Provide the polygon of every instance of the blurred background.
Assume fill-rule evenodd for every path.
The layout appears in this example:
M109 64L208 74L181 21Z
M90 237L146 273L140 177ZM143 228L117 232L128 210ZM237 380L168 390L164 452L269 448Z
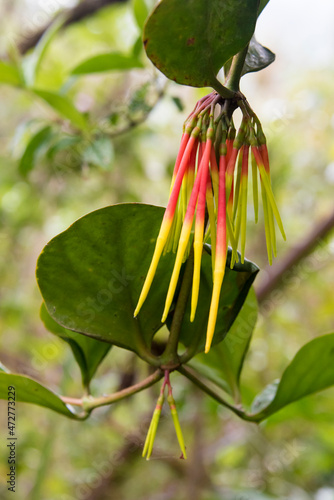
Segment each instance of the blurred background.
M93 127L90 136L74 132L70 124L28 90L1 83L0 114L0 215L1 231L0 298L1 362L14 372L27 374L59 393L81 397L80 373L67 345L46 331L39 318L41 298L35 279L36 260L44 245L78 218L91 211L114 203L135 201L163 205L167 202L170 178L181 135L183 122L205 90L192 89L166 82L147 59L138 40L141 34L134 15L135 3L98 1L93 12L61 30L49 44L36 78L35 87L68 95L79 111L89 114ZM334 500L334 392L333 388L291 405L258 426L242 421L198 391L175 373L171 378L190 459L181 461L169 413L163 414L151 462L141 459L142 446L157 393L156 387L115 406L96 410L87 422L74 422L43 408L21 403L17 406L18 457L17 497L32 500L105 500L109 499L182 500L263 500L267 499ZM243 398L248 405L263 387L278 377L299 348L314 337L333 331L334 238L328 229L324 238L317 236L317 229L333 216L334 160L334 2L321 0L315 6L312 0L271 0L260 18L256 33L258 41L276 53L276 62L259 73L244 76L241 89L263 123L269 146L274 190L287 234L287 243L278 238L278 263L309 238L317 243L312 252L292 265L284 287L262 297L258 323L242 375ZM0 52L2 60L15 61L30 50L34 35L44 29L57 12L78 6L75 0L2 0L0 7ZM100 367L91 387L94 394L108 393L142 376L146 368L130 353L114 347ZM110 51L137 54L144 68L73 77L70 70L89 56ZM250 204L247 256L262 268L255 287L259 291L268 281L263 219L255 226ZM6 498L7 451L1 434L0 459L0 497ZM50 127L43 140L28 149L32 139L44 127ZM6 405L0 401L1 432L7 425Z

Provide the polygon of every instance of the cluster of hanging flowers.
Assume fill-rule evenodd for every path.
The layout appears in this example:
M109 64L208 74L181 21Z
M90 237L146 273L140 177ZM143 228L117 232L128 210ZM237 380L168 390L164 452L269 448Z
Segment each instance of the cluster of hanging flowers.
M231 269L239 259L237 251L240 244L240 259L243 264L245 254L248 188L248 177L250 168L252 173L253 196L255 223L258 219L258 185L260 181L268 258L270 265L276 253L275 219L284 239L285 235L281 219L274 198L271 186L269 160L265 137L259 120L244 97L240 95L231 113L231 100L224 99L215 91L198 101L185 123L179 151L176 161L170 191L170 196L156 243L154 254L134 314L137 316L149 292L162 253L173 251L176 255L174 267L171 278L161 322L165 322L173 300L182 264L188 257L192 243L194 251L194 264L191 303L191 322L195 317L199 293L201 261L204 242L211 240L211 250L213 277L213 288L207 330L205 352L209 351L215 329L221 289L225 271L228 244L232 247ZM237 106L243 114L238 132L234 125L232 115Z

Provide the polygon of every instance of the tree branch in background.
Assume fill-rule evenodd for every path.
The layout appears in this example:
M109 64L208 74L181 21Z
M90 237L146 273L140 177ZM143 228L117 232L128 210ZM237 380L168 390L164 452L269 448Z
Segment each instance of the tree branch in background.
M87 17L93 14L103 8L111 5L117 3L125 3L126 0L84 0L73 8L68 10L68 15L63 27L67 26L74 23L78 22ZM18 45L18 49L21 54L24 54L34 47L38 42L50 25L54 20L53 18L48 24L31 35L22 40ZM66 10L61 12L66 12ZM59 11L58 15L61 13Z
M282 282L286 273L291 271L297 264L311 253L332 230L334 227L334 210L330 216L319 223L317 223L309 235L302 240L298 245L292 248L283 259L271 267L266 269L266 274L267 278L265 282L256 289L256 293L259 304L266 299L271 292L282 284Z

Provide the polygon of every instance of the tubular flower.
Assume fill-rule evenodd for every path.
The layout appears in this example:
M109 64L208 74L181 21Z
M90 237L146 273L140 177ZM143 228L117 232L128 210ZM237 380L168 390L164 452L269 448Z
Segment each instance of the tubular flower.
M142 456L149 460L151 456L158 425L165 397L165 388L168 388L167 402L168 402L174 425L181 452L180 458L187 459L185 443L179 421L175 403L173 396L169 372L170 371L166 370L164 379L152 418L144 445Z
M275 219L284 239L285 235L281 219L274 198L271 186L269 160L265 137L259 120L245 99L241 97L233 108L240 107L243 119L237 132L234 126L231 109L231 101L222 99L215 91L198 101L185 123L179 151L175 164L170 191L170 196L157 239L153 257L138 302L134 315L137 316L149 292L162 253L173 251L176 256L161 322L166 321L174 296L182 264L186 260L193 244L194 262L190 320L194 320L197 306L200 282L200 273L203 243L210 239L213 276L213 289L207 329L205 352L209 351L214 333L218 310L220 294L225 271L228 244L232 247L231 269L238 260L237 250L240 245L240 259L243 264L245 256L249 165L252 172L254 212L256 223L258 219L258 179L261 187L268 258L270 265L276 253Z

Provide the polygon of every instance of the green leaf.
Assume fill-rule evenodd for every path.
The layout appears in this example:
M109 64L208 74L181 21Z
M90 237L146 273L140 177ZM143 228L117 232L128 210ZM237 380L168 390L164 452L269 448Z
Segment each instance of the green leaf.
M173 102L179 111L182 112L184 111L184 105L182 99L177 96L171 96L171 98Z
M76 419L84 418L72 411L70 406L66 405L59 396L42 385L38 382L26 376L15 374L4 373L0 372L0 399L8 400L8 387L15 387L15 401L30 403L45 407L71 418Z
M275 59L275 54L265 47L260 44L253 36L250 42L246 58L243 69L242 74L243 75L247 73L259 71L265 68L271 64Z
M139 36L132 46L132 56L136 59L138 59L140 56L143 49L143 43L142 36Z
M270 384L254 401L251 409L257 412L251 416L257 421L261 421L289 404L306 396L322 390L334 385L334 333L316 338L309 342L300 349L286 369L279 383Z
M19 70L14 66L4 62L4 61L0 60L0 83L11 84L9 85L18 86L22 86L23 83L21 77Z
M230 329L240 310L246 298L252 284L259 270L255 264L245 259L244 265L240 263L240 255L239 261L231 271L230 267L231 249L229 249L224 280L221 293L215 331L212 343L212 347L224 339ZM211 258L207 253L203 253L202 262L200 287L198 305L194 322L190 322L191 296L189 299L186 310L180 333L180 341L186 346L192 346L197 341L197 352L204 351L207 325L212 293L212 277Z
M72 350L74 356L80 368L82 376L82 382L84 387L88 387L90 382L99 366L107 354L111 347L111 345L66 329L53 320L49 314L44 304L42 304L40 314L42 320L46 328L52 333L56 335L68 343Z
M36 133L30 139L20 160L18 168L21 175L26 176L33 169L36 158L39 151L48 141L52 134L52 128L49 126L45 126Z
M164 212L164 208L138 204L124 204L105 208L91 213L75 222L69 229L55 238L46 246L38 260L37 278L48 312L55 321L64 327L133 351L145 359L152 359L150 348L153 336L161 328L161 318L175 256L169 253L161 259L151 290L138 317L134 320L133 313L149 267ZM234 270L226 269L225 289L222 293L216 331L213 343L221 342L241 308L258 270L254 264L247 261L243 265L237 264ZM188 305L181 331L181 341L187 346L198 340L198 351L203 350L204 345L208 311L210 306L212 287L211 258L205 254L203 260L199 305L194 323L190 323L190 303Z
M77 136L73 136L67 135L65 136L61 136L54 141L53 140L51 145L48 149L46 155L47 159L53 159L55 155L60 152L68 149L70 151L71 147L76 145L80 142L81 138Z
M145 1L146 0L132 0L132 7L134 16L138 26L141 31L149 14L149 12L148 8Z
M36 79L41 63L50 44L53 39L63 24L65 20L65 16L60 16L56 18L56 19L45 32L35 47L31 54L26 56L23 61L22 67L26 84L29 86L34 86Z
M95 165L101 167L106 170L110 168L114 158L114 152L112 143L109 137L98 137L88 145L86 149L83 152L83 158L87 163Z
M152 337L161 326L161 318L174 258L169 254L162 258L154 282L154 292L149 295L138 317L134 319L133 314L151 259L164 211L163 207L156 207L138 204L121 204L95 211L78 220L67 230L50 241L39 257L37 269L37 278L48 312L55 321L69 330L73 330L136 352L145 358L150 348Z
M136 68L142 68L143 64L135 57L131 55L128 55L116 52L110 52L97 55L83 61L78 65L71 70L71 75L79 75L102 72L111 71L119 71L131 69Z
M87 122L85 116L77 110L69 98L54 92L47 91L35 89L32 89L33 93L42 99L53 108L56 112L72 122L71 123L80 129L85 130L87 127Z
M280 380L278 379L273 382L267 385L263 391L255 397L255 398L252 404L252 412L256 412L258 413L267 407L273 400L275 398Z
M227 335L223 341L211 348L208 354L201 353L191 360L189 365L203 375L237 399L239 398L239 380L243 364L250 342L253 331L256 323L258 307L255 293L253 287L248 294L246 299L241 309Z
M213 86L218 72L227 61L246 46L253 34L257 17L258 5L258 0L195 0L162 0L156 7L146 23L144 31L144 45L148 56L156 67L172 80L182 84L198 87Z

